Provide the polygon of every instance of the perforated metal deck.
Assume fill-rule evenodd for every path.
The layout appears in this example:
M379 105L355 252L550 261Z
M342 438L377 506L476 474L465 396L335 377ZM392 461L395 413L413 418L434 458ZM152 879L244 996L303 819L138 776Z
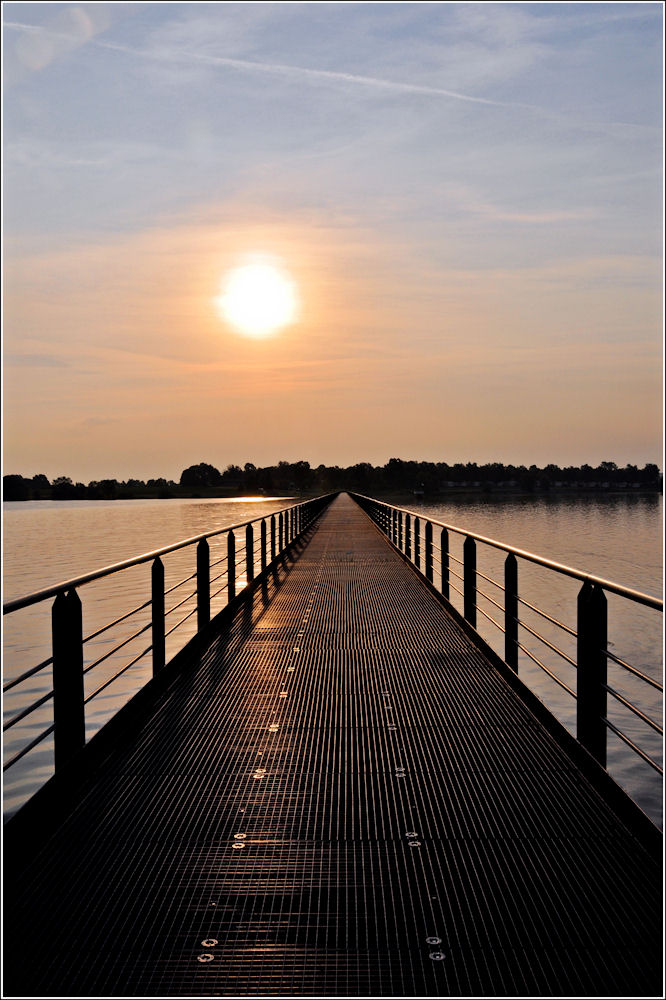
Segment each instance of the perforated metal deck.
M353 502L343 495L331 505L312 533L208 648L157 700L149 720L84 782L77 806L51 830L44 816L45 842L21 871L5 858L6 872L15 877L6 897L5 996L230 996L661 995L661 876L659 859L647 853L547 731Z

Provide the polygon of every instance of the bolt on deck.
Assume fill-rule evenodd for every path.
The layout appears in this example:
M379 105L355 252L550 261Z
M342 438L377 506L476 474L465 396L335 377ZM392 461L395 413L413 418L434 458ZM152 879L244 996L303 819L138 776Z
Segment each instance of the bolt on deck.
M662 915L660 858L636 838L541 722L353 502L342 495L264 584L256 587L226 626L157 698L149 713L78 785L74 805L56 820L45 812L37 849L15 865L7 856L5 995L303 996L658 995L661 991Z

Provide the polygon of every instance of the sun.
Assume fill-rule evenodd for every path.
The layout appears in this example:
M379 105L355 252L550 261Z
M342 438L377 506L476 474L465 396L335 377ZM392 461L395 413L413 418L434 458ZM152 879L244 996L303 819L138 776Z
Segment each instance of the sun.
M268 337L295 321L298 309L298 300L295 283L287 272L279 265L262 261L250 263L234 268L225 275L217 305L220 315L245 336L257 338Z

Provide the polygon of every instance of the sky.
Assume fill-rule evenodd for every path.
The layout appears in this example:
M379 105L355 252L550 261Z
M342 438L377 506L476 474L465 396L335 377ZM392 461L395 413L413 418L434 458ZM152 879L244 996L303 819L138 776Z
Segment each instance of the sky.
M4 176L4 472L76 479L177 477L196 462L268 465L282 460L345 465L398 458L446 462L662 464L662 5L658 3L238 3L3 4ZM295 320L267 338L244 337L216 306L225 280L236 267L256 258L277 263L298 291Z

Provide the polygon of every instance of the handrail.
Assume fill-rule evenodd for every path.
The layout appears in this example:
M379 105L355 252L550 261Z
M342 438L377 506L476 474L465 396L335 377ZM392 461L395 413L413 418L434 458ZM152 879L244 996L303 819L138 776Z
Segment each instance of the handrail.
M55 598L51 609L52 629L52 656L8 681L4 690L12 690L46 666L52 664L53 690L33 704L18 710L3 726L9 730L53 697L53 720L51 725L3 764L5 771L53 732L56 771L85 745L85 706L151 651L153 676L165 667L165 640L194 615L198 615L193 630L199 634L211 620L211 600L226 590L228 603L255 578L255 566L260 562L262 574L268 571L315 520L337 493L330 493L256 516L244 521L199 534L78 576L4 603L3 615ZM81 599L76 588L144 563L152 563L149 599L88 635L83 636ZM85 697L84 676L151 629L153 642ZM86 666L84 654L85 643L150 607L150 621L117 643ZM164 565L160 557L193 546L196 552L196 571L166 589ZM195 578L197 589L167 610L164 598ZM227 535L226 555L211 564L208 538ZM174 611L193 601L197 602L192 609L167 630L166 620ZM224 575L228 582L211 596L211 584ZM211 580L211 568L224 562L227 568Z
M109 565L100 569L59 583L16 599L11 600L3 604L3 615L16 611L68 590L74 589L87 583L146 562L210 538L246 527L273 515L264 514L246 521L190 537L173 544L144 553L138 556ZM293 510L301 504L296 504L289 507L281 508L277 513Z
M582 571L499 541L459 527L451 525L415 511L389 504L357 493L360 498L420 519L463 536L469 537L495 548L518 556L534 563L579 580L600 586L604 589L658 610L663 610L663 600L653 596Z
M422 513L353 492L353 497L398 551L446 602L488 652L492 650L515 675L519 669L519 651L576 701L576 738L603 768L607 767L607 731L611 730L640 757L661 772L660 766L606 718L607 695L611 697L659 735L664 732L661 725L607 682L608 663L617 665L654 689L664 691L661 683L615 655L608 648L608 604L605 591L663 613L663 601L656 597L488 537L439 520ZM576 598L577 626L573 629L520 595L518 587L518 567L520 558L583 583ZM521 641L521 630L529 634L575 671L575 690ZM519 616L522 605L575 640L575 652L568 653ZM477 542L504 552L504 586L477 568ZM481 615L504 636L504 655L495 650L495 632L489 645L477 630L477 614ZM449 531L463 538L462 559L454 556L449 547ZM504 605L479 587L476 579L493 584L504 596ZM490 615L482 605L485 600L503 613L503 623ZM452 590L462 598L462 612L450 603ZM441 578L441 589L435 588L434 567ZM441 528L441 539L436 539L432 528ZM461 589L453 581L460 581Z

